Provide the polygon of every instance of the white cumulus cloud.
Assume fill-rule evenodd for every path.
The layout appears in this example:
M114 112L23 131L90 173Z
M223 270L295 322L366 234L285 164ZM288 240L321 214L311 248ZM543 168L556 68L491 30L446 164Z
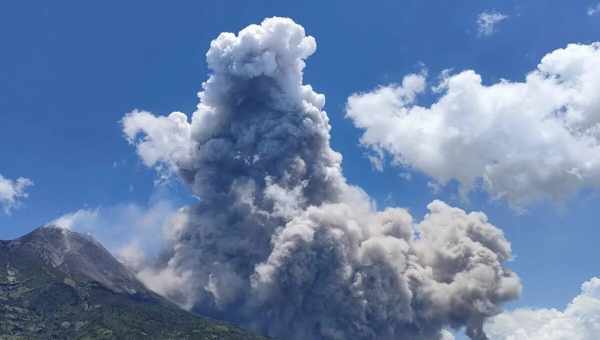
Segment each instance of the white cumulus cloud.
M28 197L28 192L27 194L26 189L34 184L32 180L22 177L17 178L16 180L12 180L4 177L0 174L0 207L6 214L10 214L12 210L18 207L21 203L23 199Z
M581 289L581 294L575 297L572 301L563 311L555 309L519 309L501 314L493 318L486 324L485 329L490 338L496 340L597 340L600 333L600 278L596 277L584 283Z
M481 36L489 36L493 34L497 31L497 25L508 18L508 16L504 14L497 12L483 12L478 15L477 22L478 34Z
M186 114L179 112L174 112L165 117L156 117L150 113L143 111L133 111L125 116L122 120L123 131L127 139L131 144L135 144L138 154L145 165L156 168L162 176L166 176L177 167L177 162L185 162L191 146L191 135L190 128ZM140 136L142 132L146 133L144 137Z
M360 139L362 144L378 152L385 151L391 155L395 163L422 171L442 185L452 180L458 181L462 195L476 188L482 188L495 199L504 198L515 208L521 208L533 202L544 200L560 201L583 188L597 188L600 184L600 50L600 43L586 44L572 44L545 55L536 69L526 75L523 81L502 80L491 84L484 84L480 75L470 69L453 75L444 73L441 83L433 87L433 93L439 96L431 106L418 105L417 95L426 91L426 79L424 75L407 75L402 83L380 87L370 92L354 94L347 100L347 116L353 120L355 126L365 131Z

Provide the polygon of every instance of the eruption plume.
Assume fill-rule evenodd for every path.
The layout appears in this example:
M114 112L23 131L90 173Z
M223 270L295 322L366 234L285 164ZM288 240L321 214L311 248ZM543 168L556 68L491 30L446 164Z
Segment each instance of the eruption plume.
M196 312L227 320L282 339L441 339L445 328L466 327L473 339L486 339L481 325L486 317L497 314L502 303L518 296L520 288L519 278L503 265L511 256L511 247L501 231L489 223L483 213L468 213L439 201L428 204L429 212L422 221L415 221L406 210L398 208L379 210L363 190L347 183L341 168L342 156L330 148L330 124L324 108L325 97L302 83L305 60L317 50L314 38L306 35L303 27L286 18L268 18L260 24L246 27L237 34L223 33L213 41L206 55L211 74L199 94L200 102L189 123L186 114L176 112L164 117L136 110L123 118L124 132L146 165L178 174L200 200L196 205L183 209L173 226L171 245L159 262L138 274L151 287Z

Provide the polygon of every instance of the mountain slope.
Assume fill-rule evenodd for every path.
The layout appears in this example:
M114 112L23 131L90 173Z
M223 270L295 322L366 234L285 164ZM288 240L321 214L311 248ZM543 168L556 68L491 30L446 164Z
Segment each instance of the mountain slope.
M223 323L198 317L183 310L147 289L120 263L105 249L90 237L59 228L43 227L13 241L0 241L0 339L173 339L252 340L266 339Z

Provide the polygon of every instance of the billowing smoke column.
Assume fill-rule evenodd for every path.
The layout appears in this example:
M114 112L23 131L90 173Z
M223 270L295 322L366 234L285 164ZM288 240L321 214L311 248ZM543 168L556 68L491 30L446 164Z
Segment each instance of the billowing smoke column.
M432 202L423 221L416 223L406 210L392 207L379 212L362 189L347 184L341 170L341 155L331 149L328 116L322 109L326 100L309 86L302 84L304 60L316 50L316 41L291 19L269 18L259 26L251 25L237 34L224 33L212 42L206 58L212 73L199 94L200 102L190 124L183 112L161 117L136 110L123 119L124 130L146 165L178 173L200 199L197 205L184 209L172 231L172 246L159 263L140 272L140 277L153 288L194 311L231 321L282 339L440 339L444 328L465 326L472 339L486 339L481 327L484 319L499 312L499 304L519 296L520 279L503 265L511 256L511 249L502 232L489 223L483 213L468 213L439 201Z

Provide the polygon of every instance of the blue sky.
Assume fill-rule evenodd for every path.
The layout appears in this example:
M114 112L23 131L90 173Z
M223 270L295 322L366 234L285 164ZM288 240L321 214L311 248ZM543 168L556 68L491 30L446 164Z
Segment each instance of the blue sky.
M562 307L576 295L582 282L600 274L597 262L600 231L598 227L600 195L589 188L560 204L536 203L521 215L501 201L491 201L485 192L472 193L468 202L457 198L454 182L436 194L426 185L431 179L419 171L401 170L411 172L411 180L401 178L397 167L386 166L382 172L374 170L359 143L361 133L345 115L345 105L350 94L401 81L404 75L425 69L434 77L445 69L477 71L489 85L503 78L521 82L527 72L534 69L544 55L569 43L590 43L600 39L600 16L587 14L596 1L379 1L376 5L355 1L300 2L266 1L190 1L171 4L155 1L105 1L96 3L25 1L0 4L0 156L0 175L10 179L25 177L36 183L27 189L29 196L10 214L0 214L0 239L14 238L64 214L86 207L105 207L132 202L146 206L153 196L155 174L144 166L124 137L119 122L125 113L137 108L163 114L176 110L192 113L197 103L196 93L207 76L204 55L211 41L222 31L235 31L273 15L291 17L317 39L318 50L308 61L304 80L327 98L326 109L331 120L333 148L343 154L344 173L351 183L361 186L382 206L393 204L409 208L417 216L424 215L426 203L437 197L466 210L485 211L493 224L503 229L517 256L509 266L519 274L524 286L522 297L510 306ZM507 15L490 35L478 34L477 17L483 12L497 12ZM171 183L168 196L180 205L191 200L189 190Z

